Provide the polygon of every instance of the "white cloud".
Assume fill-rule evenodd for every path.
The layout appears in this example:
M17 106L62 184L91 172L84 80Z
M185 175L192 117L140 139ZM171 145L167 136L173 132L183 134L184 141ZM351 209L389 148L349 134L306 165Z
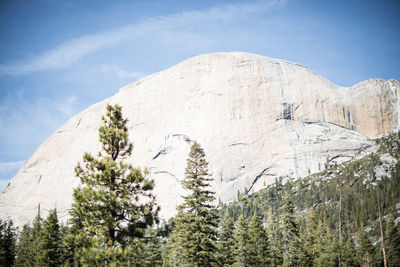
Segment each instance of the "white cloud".
M102 72L103 72L108 75L115 75L117 78L122 79L138 79L144 76L143 73L139 72L132 71L128 71L116 65L102 65L101 68Z
M58 103L58 106L57 104L56 108L62 115L63 116L70 117L76 113L76 108L75 104L76 104L77 97L73 95L66 97L65 101Z
M187 30L191 31L208 24L214 24L218 25L246 18L256 13L262 13L277 5L286 3L281 0L271 0L269 1L261 1L250 3L234 5L230 4L217 6L203 11L191 11L167 16L145 19L139 22L109 31L93 34L71 39L50 50L30 59L12 64L0 64L0 75L12 75L25 74L34 72L65 68L77 62L86 56L102 49L116 45L126 41L146 36L155 35L160 37L167 36L163 33L170 31L175 32L177 37ZM140 76L140 73L133 73L115 70L109 70L124 77L129 77Z

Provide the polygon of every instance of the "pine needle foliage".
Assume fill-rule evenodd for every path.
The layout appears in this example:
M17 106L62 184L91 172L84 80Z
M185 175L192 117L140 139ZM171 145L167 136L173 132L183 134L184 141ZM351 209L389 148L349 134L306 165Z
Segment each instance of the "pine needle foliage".
M173 266L217 266L217 248L216 248L218 212L214 204L215 200L214 193L210 188L210 182L213 180L208 172L208 163L205 158L205 152L196 141L195 141L191 147L187 162L187 166L185 172L185 178L182 182L183 188L187 190L188 194L183 197L183 203L177 207L178 213L175 219L174 229L171 235L168 246L170 255L169 260L169 264Z
M249 250L249 262L251 266L268 266L270 263L270 247L268 237L266 232L259 217L255 212L250 222L248 231L249 233L248 252Z
M16 252L16 257L15 266L37 266L37 260L39 252L39 243L41 238L41 234L43 222L39 212L33 222L32 227L28 224L24 225L19 240Z
M294 205L289 194L287 194L284 199L284 204L282 208L282 219L283 241L282 239L283 247L283 266L301 266L300 262L301 258L299 257L301 254L301 244L298 226L295 217Z
M223 266L230 266L234 263L234 259L233 250L235 243L235 241L233 237L234 229L234 224L233 220L229 217L225 217L221 220L220 227L220 231L218 243L219 259L220 265Z
M99 130L99 138L103 149L96 157L86 152L83 157L83 164L79 163L75 169L76 176L80 178L81 185L74 190L70 224L73 243L81 263L85 265L104 265L114 266L126 264L134 265L139 261L141 245L139 240L143 237L146 228L158 221L158 214L159 208L156 204L152 191L154 185L153 181L146 178L146 174L139 169L122 161L130 156L134 145L129 142L127 124L128 120L122 117L122 108L118 105L107 105L106 115L102 117L103 123Z
M28 225L30 224L25 224L22 229L20 233L19 240L17 247L16 254L16 266L34 266L36 260L36 256L32 257L30 255L30 243L32 228Z
M0 266L11 266L14 264L16 249L16 238L15 229L13 226L13 222L11 221L4 221L0 220Z
M250 266L249 258L248 243L249 240L248 225L246 218L241 214L236 222L235 226L234 235L235 245L233 250L234 258L235 261L233 266L238 267L245 267Z
M364 229L363 225L360 226L358 239L359 243L359 262L363 265L361 266L366 266L371 267L376 266L375 257L375 247L374 247L368 234Z
M400 224L395 225L394 221L393 216L394 215L390 214L387 224L386 239L388 254L388 265L389 267L400 266Z
M38 253L36 261L36 266L60 266L62 261L62 239L60 226L58 220L56 209L52 210L51 209L47 218L43 224L43 228L40 234L40 240L38 244Z

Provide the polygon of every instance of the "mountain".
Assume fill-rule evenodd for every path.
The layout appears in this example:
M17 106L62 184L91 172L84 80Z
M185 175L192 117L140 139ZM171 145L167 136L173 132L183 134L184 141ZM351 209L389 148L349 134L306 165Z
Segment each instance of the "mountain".
M80 183L74 174L74 168L85 151L94 154L101 149L98 139L98 129L107 103L121 105L123 114L129 121L130 140L135 144L133 155L127 160L135 166L147 167L151 178L155 180L155 193L161 208L161 216L167 218L175 215L175 207L181 200L179 196L185 194L179 182L183 179L187 155L193 139L198 141L205 150L218 198L224 202L233 201L239 191L255 192L273 183L277 177L288 175L297 179L322 170L329 165L346 161L373 147L374 143L372 139L399 128L400 112L400 82L395 80L371 79L349 87L339 87L302 65L252 54L234 52L201 55L187 60L164 71L148 76L121 88L117 94L89 107L72 118L43 143L27 161L0 195L0 218L12 218L18 226L33 218L39 204L44 213L55 206L59 212L61 220L65 220L72 200L72 189Z
M249 196L242 196L242 201L233 201L230 205L222 204L221 217L230 216L236 219L243 212L247 217L251 217L256 211L266 222L273 212L279 217L285 194L290 194L297 211L297 219L303 227L311 210L315 211L318 219L324 221L331 230L337 231L339 219L348 224L352 231L362 224L370 226L374 230L369 234L377 239L379 235L378 205L386 222L390 213L400 222L400 132L395 132L374 140L374 145L351 160L342 163L329 166L324 170L296 180L289 176L276 178L275 183Z

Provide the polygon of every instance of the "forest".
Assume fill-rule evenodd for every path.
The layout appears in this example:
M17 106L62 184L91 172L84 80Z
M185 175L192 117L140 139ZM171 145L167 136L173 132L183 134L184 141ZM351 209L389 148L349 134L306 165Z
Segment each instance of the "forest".
M386 266L400 266L400 133L392 133L376 140L376 149L370 153L340 164L327 161L324 170L301 179L290 177L278 177L273 184L257 192L237 192L236 200L228 204L217 200L211 186L213 177L208 171L206 153L198 142L193 142L188 157L182 186L188 193L182 197L183 201L177 208L177 215L166 222L159 219L159 207L153 194L154 182L148 178L148 171L137 168L123 161L131 154L133 147L128 138L127 120L123 118L121 106L108 106L98 133L103 150L94 156L88 153L83 154L83 162L76 165L75 173L82 183L74 191L70 217L66 223L60 223L55 209L43 215L38 211L36 218L21 229L16 229L11 221L0 221L0 266Z

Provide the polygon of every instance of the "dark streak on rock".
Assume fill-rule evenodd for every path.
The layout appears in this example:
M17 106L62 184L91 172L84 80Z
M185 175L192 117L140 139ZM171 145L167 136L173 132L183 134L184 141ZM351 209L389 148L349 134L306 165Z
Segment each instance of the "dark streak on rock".
M248 143L238 142L239 143L235 143L228 145L231 146L244 145L248 145Z
M172 137L179 137L177 138L182 139L186 142L189 143L193 142L193 140L192 140L187 136L183 134L173 134Z
M258 180L258 179L264 175L266 171L270 169L269 167L267 168L265 168L261 173L256 176L252 183L252 184L248 190L248 192L250 192L255 184Z
M171 148L172 147L168 147L161 149L153 158L152 160L155 160L157 158L161 155L167 154Z

